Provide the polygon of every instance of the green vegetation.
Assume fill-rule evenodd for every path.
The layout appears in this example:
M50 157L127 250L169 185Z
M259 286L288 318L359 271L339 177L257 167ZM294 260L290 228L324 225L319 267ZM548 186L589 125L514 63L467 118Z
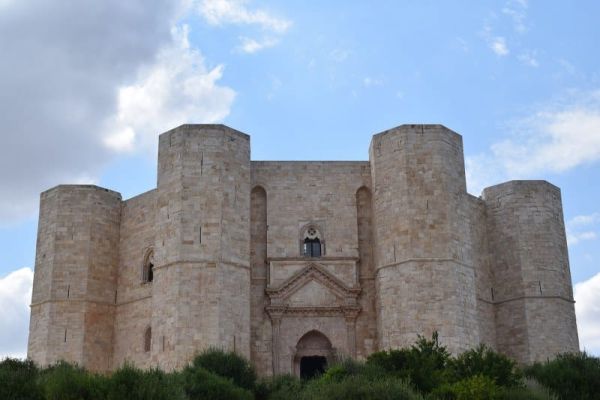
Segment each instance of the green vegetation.
M63 361L46 368L38 368L33 362L8 359L0 362L0 399L11 400L201 400L372 400L527 400L600 399L600 359L582 353L561 355L551 361L535 364L521 369L511 360L483 346L476 348L454 357L439 343L437 333L430 339L420 337L414 345L406 349L383 351L372 354L366 361L342 360L331 366L320 376L311 380L301 380L288 374L266 379L259 379L251 365L237 354L211 349L199 355L184 370L166 373L157 369L143 370L126 364L109 375L91 373Z

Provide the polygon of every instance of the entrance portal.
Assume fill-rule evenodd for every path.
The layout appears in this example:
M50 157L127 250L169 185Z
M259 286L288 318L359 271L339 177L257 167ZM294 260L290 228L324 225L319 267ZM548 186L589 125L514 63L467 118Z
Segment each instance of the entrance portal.
M301 379L311 379L317 376L322 374L325 370L327 365L327 359L323 356L306 356L301 358L300 363L300 375Z
M324 372L328 364L332 359L334 353L330 340L322 333L313 329L301 337L296 347L296 351L293 358L293 368L296 375L304 379L310 379Z

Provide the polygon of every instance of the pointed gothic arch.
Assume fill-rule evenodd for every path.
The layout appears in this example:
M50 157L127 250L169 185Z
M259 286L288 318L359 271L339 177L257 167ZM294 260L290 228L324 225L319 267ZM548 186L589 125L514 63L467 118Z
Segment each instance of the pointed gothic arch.
M154 274L154 251L152 247L146 251L143 261L142 272L142 281L145 283L149 283L153 282Z
M296 375L304 379L310 379L323 373L327 367L333 362L334 354L334 349L328 337L318 330L310 330L299 339L297 344L293 362Z

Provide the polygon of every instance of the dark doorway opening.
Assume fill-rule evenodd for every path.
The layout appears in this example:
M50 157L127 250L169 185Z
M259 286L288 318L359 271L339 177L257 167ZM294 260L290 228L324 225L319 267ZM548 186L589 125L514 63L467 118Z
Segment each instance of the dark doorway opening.
M325 370L327 365L327 361L325 357L321 356L306 356L301 358L300 363L300 375L302 379L311 379L319 375L323 374Z

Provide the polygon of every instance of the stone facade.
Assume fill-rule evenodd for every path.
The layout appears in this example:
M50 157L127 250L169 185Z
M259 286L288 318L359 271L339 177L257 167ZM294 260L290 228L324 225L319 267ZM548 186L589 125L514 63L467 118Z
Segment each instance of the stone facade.
M487 188L479 199L466 192L462 137L441 125L404 125L373 136L368 162L278 162L250 161L250 136L221 125L183 125L159 136L158 188L122 202L120 194L91 185L62 185L42 193L28 351L29 357L43 365L64 359L98 371L112 370L128 360L142 367L181 368L198 352L210 346L235 351L251 360L260 374L301 373L306 361L326 363L341 355L363 359L374 351L411 345L419 334L427 336L438 330L442 343L455 354L483 343L524 363L545 359L559 352L579 350L560 191L545 181L514 181Z

